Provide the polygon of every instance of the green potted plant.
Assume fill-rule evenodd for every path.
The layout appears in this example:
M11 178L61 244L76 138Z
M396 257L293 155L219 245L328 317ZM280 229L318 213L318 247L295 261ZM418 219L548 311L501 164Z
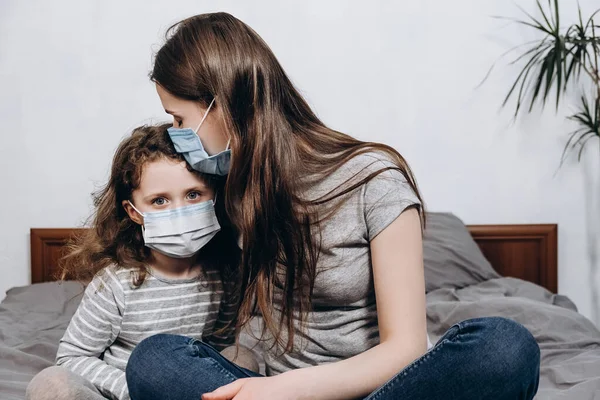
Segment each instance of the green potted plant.
M553 102L557 111L564 102L572 102L575 112L566 117L575 123L562 152L561 165L570 151L576 151L579 162L587 143L598 142L597 152L590 153L600 157L600 26L593 21L600 11L599 9L588 18L583 18L581 9L578 4L578 22L562 27L558 0L548 0L545 8L540 0L535 0L540 16L535 17L521 8L526 18L510 20L540 33L539 39L517 47L507 53L520 52L509 64L520 67L519 72L504 99L502 106L514 104L514 118L525 112L530 113L538 104L543 110L549 102ZM591 222L589 214L587 220L588 257L590 265L589 274L589 281L592 298L592 317L596 323L600 324L600 298L597 285L600 257L599 243L600 239L600 222ZM572 89L576 96L566 96L568 89Z
M577 112L567 117L576 123L576 128L572 131L563 151L561 162L570 150L578 149L579 160L586 144L593 138L600 138L600 26L594 22L594 17L600 12L600 8L588 18L584 19L579 5L579 21L565 28L561 24L558 0L548 0L548 6L546 10L539 0L535 0L541 15L538 19L520 8L527 18L522 20L514 19L510 20L542 33L541 39L516 47L513 51L521 50L519 55L509 64L523 64L503 103L503 107L507 106L511 99L515 99L515 119L521 112L531 112L537 104L544 108L550 98L554 98L557 111L565 98L564 94L570 86L579 91Z

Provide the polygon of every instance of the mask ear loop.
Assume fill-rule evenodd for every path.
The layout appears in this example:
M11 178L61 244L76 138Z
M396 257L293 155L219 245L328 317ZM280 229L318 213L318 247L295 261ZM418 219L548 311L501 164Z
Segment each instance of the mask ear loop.
M226 147L224 151L225 151L229 150L230 142L231 142L231 138L230 137L227 143ZM213 207L216 203L217 197L217 192L215 192L215 196L213 200Z
M143 218L145 218L144 213L140 212L133 204L132 202L128 200L128 202L133 209ZM141 227L143 234L145 230L144 225L142 222Z
M208 115L209 112L215 100L214 96L206 111L202 119L196 129L195 132L197 134L202 124Z
M144 217L144 213L140 212L133 204L132 202L128 200L128 202L133 209L141 216Z

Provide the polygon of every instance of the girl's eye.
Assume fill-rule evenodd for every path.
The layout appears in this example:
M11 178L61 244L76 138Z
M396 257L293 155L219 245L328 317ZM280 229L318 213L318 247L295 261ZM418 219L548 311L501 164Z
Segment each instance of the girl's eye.
M194 192L190 192L187 196L188 199L191 200L196 200L200 197L200 193L195 191Z
M181 127L182 125L182 121L180 120L175 120L175 124L176 122L177 127Z
M165 199L161 197L154 199L152 202L153 205L161 206L166 204L166 199Z

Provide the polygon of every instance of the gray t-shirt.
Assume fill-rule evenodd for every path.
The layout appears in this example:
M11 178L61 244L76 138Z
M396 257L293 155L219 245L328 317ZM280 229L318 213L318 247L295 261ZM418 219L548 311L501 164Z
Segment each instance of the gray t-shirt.
M321 251L319 255L311 311L308 316L306 331L296 330L294 352L282 355L281 349L267 350L265 360L267 375L275 375L289 370L328 363L348 358L366 351L379 343L379 332L369 242L394 221L407 207L421 204L402 173L396 170L386 170L349 194L340 209L321 225ZM356 183L372 173L393 165L387 156L380 153L371 152L353 158L306 194L308 198L315 199L329 192L350 179L349 183ZM281 293L276 292L274 306L277 310L277 300L281 299ZM267 341L267 349L272 342Z

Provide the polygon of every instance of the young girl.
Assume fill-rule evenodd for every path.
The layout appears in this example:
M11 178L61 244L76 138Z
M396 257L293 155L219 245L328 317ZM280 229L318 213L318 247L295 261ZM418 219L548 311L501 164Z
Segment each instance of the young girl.
M95 199L96 211L92 228L71 250L64 263L64 273L85 280L91 279L78 309L60 343L56 359L58 364L82 378L102 396L113 399L129 399L124 370L131 351L145 338L157 333L180 334L209 343L219 350L233 342L234 329L227 326L236 316L236 301L231 291L234 283L231 262L239 251L231 231L221 229L214 207L215 196L222 186L218 177L205 175L192 170L175 150L167 134L168 125L153 127L140 127L121 143L114 157L110 179L107 185Z
M427 341L425 288L422 255L423 203L408 164L397 151L383 144L363 142L328 127L319 120L293 85L265 42L246 24L225 12L194 16L175 25L157 54L151 76L166 112L173 115L176 127L170 138L197 171L227 176L225 201L228 215L241 234L242 301L238 321L241 327L257 312L264 318L267 378L241 372L214 351L185 351L186 336L156 335L145 340L132 353L127 369L127 378L132 398L148 400L169 398L218 400L377 399L532 399L537 389L539 373L539 349L531 334L515 321L499 318L486 318L464 321L450 328L433 348ZM356 101L360 103L377 101L362 96L357 88ZM205 379L194 379L200 373Z

